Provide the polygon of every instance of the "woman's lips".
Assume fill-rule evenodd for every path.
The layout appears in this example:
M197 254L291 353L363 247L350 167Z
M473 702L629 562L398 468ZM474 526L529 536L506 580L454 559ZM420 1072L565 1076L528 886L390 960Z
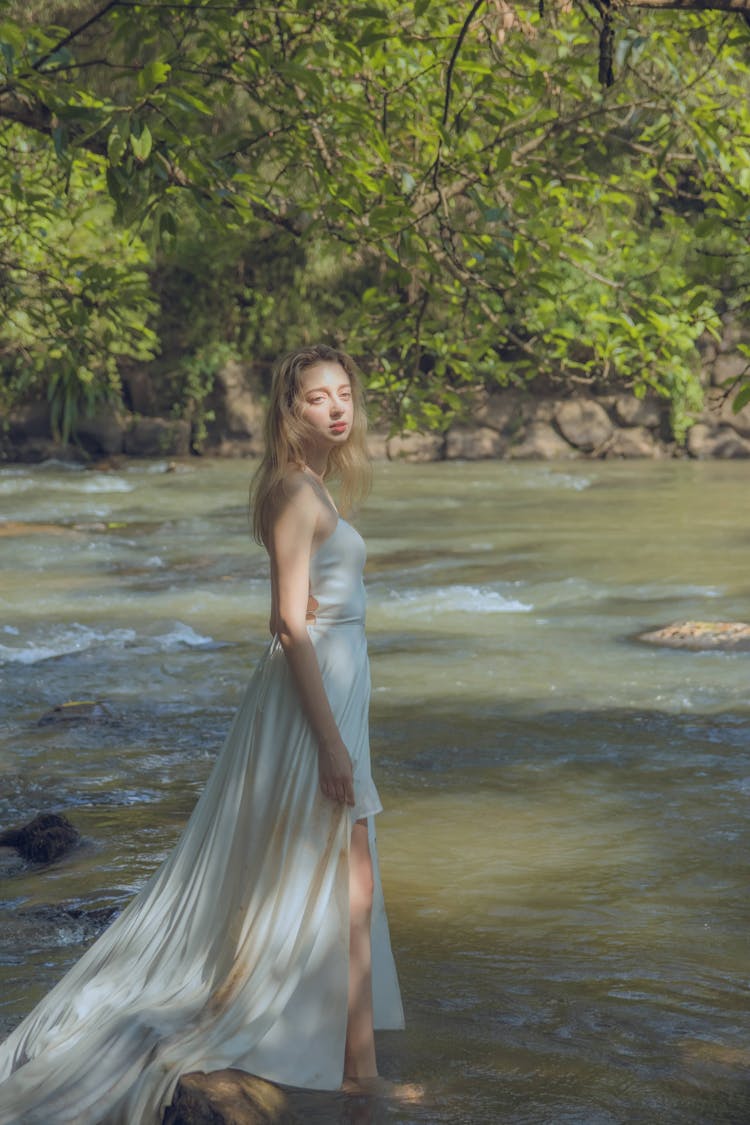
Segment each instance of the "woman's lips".
M329 427L333 433L340 433L344 432L347 428L347 423L343 422L344 423L339 423L333 424Z

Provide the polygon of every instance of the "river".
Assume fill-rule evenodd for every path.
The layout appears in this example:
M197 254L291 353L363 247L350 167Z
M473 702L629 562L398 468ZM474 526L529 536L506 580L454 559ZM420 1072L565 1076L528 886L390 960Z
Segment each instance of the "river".
M746 620L750 617L750 465L746 462L634 462L389 464L377 466L374 494L356 522L368 542L368 628L373 676L372 729L374 769L386 810L378 820L383 879L408 1020L407 1031L380 1036L381 1069L390 1076L426 1085L424 1106L389 1111L387 1121L515 1125L739 1125L750 1120L750 840L750 654L673 652L640 644L633 634L681 619ZM0 826L17 823L42 810L65 810L85 837L82 846L44 870L13 869L0 890L0 1017L8 1028L53 984L94 935L85 915L52 917L43 904L120 908L174 844L200 790L267 633L267 570L263 553L249 539L246 506L249 462L196 460L167 473L164 464L134 463L117 472L83 471L56 464L0 468L0 519L37 524L1 539L0 642ZM39 727L38 717L59 702L102 699L111 713L106 721Z

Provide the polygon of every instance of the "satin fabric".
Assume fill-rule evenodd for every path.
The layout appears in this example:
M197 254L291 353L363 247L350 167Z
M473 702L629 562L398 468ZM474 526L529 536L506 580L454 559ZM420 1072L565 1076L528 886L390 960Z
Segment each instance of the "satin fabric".
M0 1124L158 1125L181 1073L237 1067L277 1083L334 1090L341 1084L347 1012L348 964L348 855L352 821L367 816L375 877L373 920L373 994L376 1028L402 1028L403 1014L382 896L373 819L382 806L370 772L368 717L370 682L365 636L364 545L356 530L341 519L310 561L310 590L318 603L315 622L309 626L329 701L353 762L356 805L351 811L324 798L318 786L316 748L279 641L274 637L256 668L204 791L176 848L122 914L0 1047Z

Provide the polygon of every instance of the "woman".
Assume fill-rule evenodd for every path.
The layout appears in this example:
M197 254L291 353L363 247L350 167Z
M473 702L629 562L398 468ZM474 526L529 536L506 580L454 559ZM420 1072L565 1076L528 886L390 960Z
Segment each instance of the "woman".
M338 471L346 504L366 490L365 419L360 386L352 360L340 351L319 345L289 354L275 372L268 413L266 452L254 482L254 531L268 548L271 564L271 642L253 676L208 782L177 847L132 903L0 1048L0 1122L157 1125L181 1073L233 1066L283 1084L325 1089L364 1087L376 1073L373 1027L402 1027L403 1016L380 887L372 819L382 807L370 774L368 733L369 671L364 633L363 544L357 532L340 517L323 481Z

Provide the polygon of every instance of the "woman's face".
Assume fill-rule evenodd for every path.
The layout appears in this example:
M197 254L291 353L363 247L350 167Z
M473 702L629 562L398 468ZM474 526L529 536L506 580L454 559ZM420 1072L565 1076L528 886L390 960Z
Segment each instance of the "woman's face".
M329 447L344 444L349 437L353 420L353 400L350 379L343 367L334 362L323 361L303 370L301 377L302 416L323 443Z

